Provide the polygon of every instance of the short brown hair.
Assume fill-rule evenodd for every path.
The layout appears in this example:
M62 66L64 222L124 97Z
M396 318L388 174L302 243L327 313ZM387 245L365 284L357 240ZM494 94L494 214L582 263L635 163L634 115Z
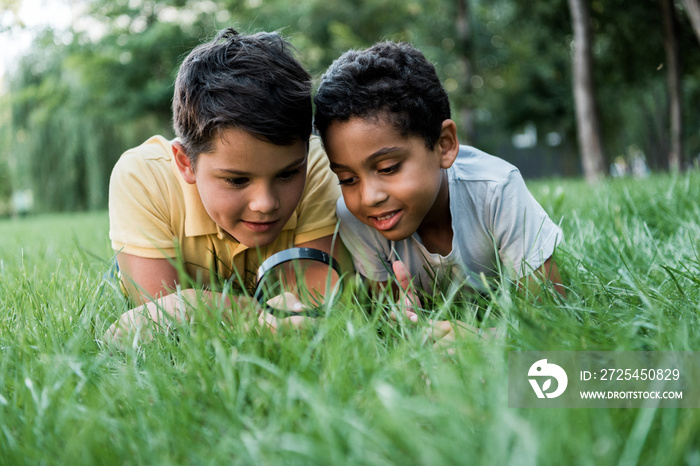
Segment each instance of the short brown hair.
M213 151L214 137L219 136L224 129L234 128L245 130L254 136L277 145L288 145L299 140L308 140L312 129L311 81L308 73L292 54L293 47L277 33L262 32L249 35L240 34L231 28L222 31L210 42L202 44L191 51L180 66L176 80L172 107L173 115L173 127L194 166L199 154Z

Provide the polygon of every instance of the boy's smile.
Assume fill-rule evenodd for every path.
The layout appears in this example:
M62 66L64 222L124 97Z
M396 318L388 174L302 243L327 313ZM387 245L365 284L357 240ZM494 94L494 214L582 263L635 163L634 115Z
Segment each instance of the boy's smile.
M356 117L344 122L335 120L328 128L324 143L332 169L338 176L346 206L362 222L377 230L389 240L400 241L425 228L430 229L446 226L450 228L448 183L443 168L450 168L459 147L455 140L456 151L446 146L442 137L433 149L429 149L421 137L401 135L385 116L381 114L377 118L364 119Z
M369 219L372 223L375 229L382 231L386 230L390 230L398 223L401 218L403 210L397 210L395 211L389 212L374 216L370 216Z
M258 139L246 131L232 128L224 130L221 138L216 137L213 152L200 154L193 169L180 144L174 145L174 154L182 176L188 183L196 184L203 205L214 222L241 243L249 247L270 245L277 237L295 210L301 198L305 186L307 163L307 142L298 141L288 146L280 146Z

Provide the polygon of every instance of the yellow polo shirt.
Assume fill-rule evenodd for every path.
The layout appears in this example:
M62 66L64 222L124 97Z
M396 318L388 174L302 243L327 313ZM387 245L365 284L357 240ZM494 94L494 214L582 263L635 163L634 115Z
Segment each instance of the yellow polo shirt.
M334 234L336 226L335 204L341 193L336 178L331 171L319 138L314 136L310 140L306 184L299 205L275 241L264 248L252 249L238 242L211 219L202 204L196 185L189 184L182 178L172 155L172 142L161 136L154 136L139 146L124 153L115 165L110 179L109 196L110 237L114 250L145 258L181 258L188 276L204 284L210 283L210 271L225 280L235 274L245 279L247 289L252 287L257 269L263 260L275 253L293 246Z

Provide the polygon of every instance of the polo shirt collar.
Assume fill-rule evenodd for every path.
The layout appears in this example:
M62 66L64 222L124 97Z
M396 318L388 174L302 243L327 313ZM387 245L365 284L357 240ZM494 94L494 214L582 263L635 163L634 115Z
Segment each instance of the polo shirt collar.
M183 179L175 161L175 157L171 157L171 167L174 175L178 181L183 197L185 206L184 206L185 235L189 237L203 235L218 234L219 229L217 225L211 218L206 211L202 203L199 193L195 184L189 184Z

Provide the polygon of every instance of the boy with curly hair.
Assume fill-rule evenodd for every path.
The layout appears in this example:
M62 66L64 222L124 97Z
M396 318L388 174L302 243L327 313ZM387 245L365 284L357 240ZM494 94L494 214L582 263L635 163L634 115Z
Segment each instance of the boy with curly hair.
M433 66L419 50L406 43L382 42L362 51L351 50L339 57L324 74L315 98L315 125L321 136L333 172L337 175L343 193L337 204L341 238L351 253L357 271L371 282L386 284L392 272L404 292L407 317L415 322L418 318L411 306L421 306L414 289L430 290L431 283L446 275L462 280L476 291L484 290L484 279L498 279L500 270L521 283L533 275L551 282L560 293L564 292L553 253L563 234L529 192L518 169L503 160L458 142L456 124L451 118L449 99ZM441 322L437 332L455 332L448 322Z

